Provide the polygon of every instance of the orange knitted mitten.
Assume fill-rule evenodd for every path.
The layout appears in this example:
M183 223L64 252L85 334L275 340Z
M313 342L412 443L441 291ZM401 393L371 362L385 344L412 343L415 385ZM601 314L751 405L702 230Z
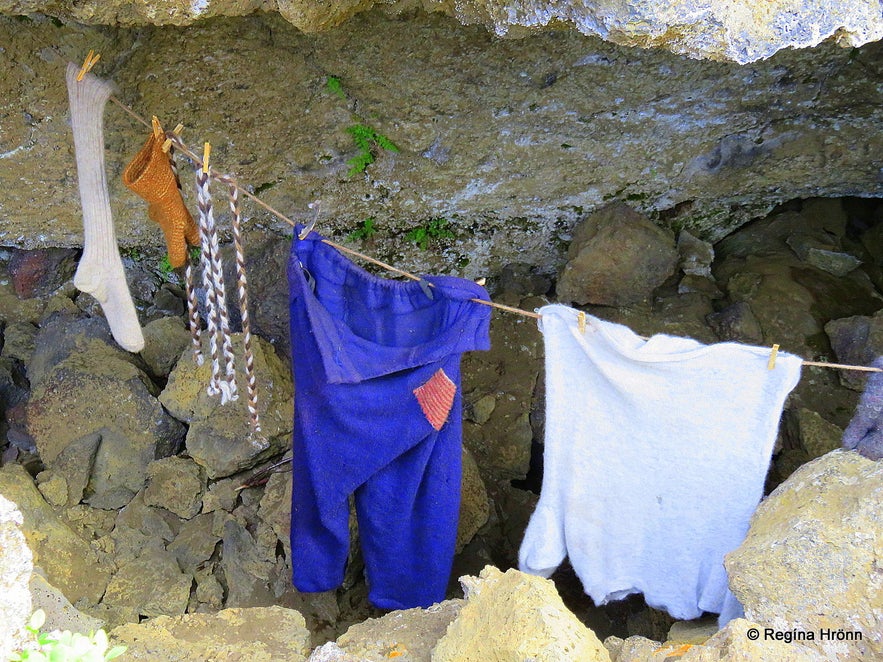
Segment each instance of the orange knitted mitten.
M149 203L148 214L151 219L160 225L164 233L167 246L169 263L174 269L183 266L187 260L187 245L198 246L200 242L199 231L184 203L176 182L169 155L162 150L162 140L152 133L142 148L125 169L122 176L125 185Z

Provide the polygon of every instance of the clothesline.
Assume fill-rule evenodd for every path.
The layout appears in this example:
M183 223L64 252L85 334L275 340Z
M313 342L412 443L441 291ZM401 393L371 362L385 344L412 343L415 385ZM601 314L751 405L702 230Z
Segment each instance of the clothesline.
M226 174L219 172L208 164L208 144L203 158L196 154L183 142L177 132L165 131L167 138L196 165L200 166L213 178L229 185L278 218L295 228L297 223L259 198L249 191L239 185L237 181ZM322 238L324 243L340 251L381 267L390 272L409 279L426 283L430 288L435 286L431 283L416 275L388 264L378 259L327 239ZM495 308L503 311L536 319L542 319L539 313L473 297L469 301ZM880 368L816 361L802 360L802 365L836 369L870 372L883 372ZM110 100L137 121L152 130L152 125L116 97L111 96Z

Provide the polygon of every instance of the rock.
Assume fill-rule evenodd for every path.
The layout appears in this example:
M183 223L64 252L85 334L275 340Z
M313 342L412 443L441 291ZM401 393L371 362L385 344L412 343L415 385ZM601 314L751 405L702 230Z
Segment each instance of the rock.
M686 230L682 230L678 235L677 248L680 259L679 267L685 274L712 279L711 266L714 259L714 250L712 244L695 237Z
M288 286L285 275L290 251L290 241L284 240L274 233L256 231L248 234L243 241L243 248L245 253L252 333L270 342L279 357L291 357ZM235 256L228 245L224 250L225 282L236 283ZM237 300L229 298L228 305L232 325L237 329L241 323L240 314Z
M743 64L768 58L781 49L806 48L833 37L840 45L855 47L880 38L883 31L880 17L864 4L855 1L843 3L827 2L797 6L776 4L760 12L746 0L730 6L714 0L702 0L683 6L667 3L649 6L629 5L627 12L617 3L599 2L590 6L577 2L552 3L541 0L509 0L505 2L472 0L439 9L466 25L479 23L495 35L520 36L545 29L550 25L568 26L586 35L597 36L624 46L661 48L692 57L734 61ZM180 0L169 2L161 13L124 0L59 3L48 8L38 0L27 0L10 4L0 2L0 12L25 13L45 12L86 24L159 25L189 25L209 17L247 15L257 9L275 10L301 32L312 33L327 30L376 5L394 14L412 7L407 3L395 3L391 9L387 3L377 1L341 0L320 5L304 0L278 0L265 6L253 0L197 5Z
M86 634L103 628L105 624L102 620L90 616L76 609L64 595L47 581L38 571L30 576L29 587L33 605L33 610L42 609L46 615L46 620L41 630L46 631L58 630L62 631L67 630Z
M548 275L539 272L536 267L522 262L516 262L505 265L501 270L498 288L500 292L521 297L530 296L544 296L551 288L552 282Z
M351 626L336 642L340 651L361 662L384 662L397 657L410 662L430 662L433 649L450 624L457 616L464 603L462 600L447 600L425 609L419 608L393 611L379 618L373 618ZM344 657L331 659L348 659Z
M821 417L818 413L802 407L786 411L785 424L791 435L799 441L801 447L806 453L806 461L820 457L840 447L844 430Z
M344 651L334 642L328 642L313 650L308 662L363 662L363 659L349 654Z
M750 305L746 302L742 301L730 305L720 311L707 315L706 320L720 341L735 341L750 344L761 344L763 340L763 333L757 320L752 313Z
M567 302L616 306L624 306L645 299L674 272L678 257L673 239L670 234L654 225L645 217L622 203L603 208L588 217L575 230L568 254L568 260L560 275L557 288L558 299Z
M681 662L823 662L830 659L813 650L802 645L766 637L762 626L742 619L736 619L701 644L694 644L669 641L663 644L641 637L630 637L623 641L611 636L605 643L611 653L612 662L670 662L674 660ZM756 630L760 636L748 635L751 629Z
M708 639L716 634L719 630L716 616L709 618L704 618L691 621L677 621L671 627L666 638L667 642L687 643L695 645L705 643Z
M220 537L212 532L213 518L210 514L203 514L183 523L179 533L175 537L173 541L166 546L167 550L174 554L182 571L188 574L195 574L200 566L210 560L216 550Z
M14 359L28 364L35 347L35 338L38 332L37 327L32 323L25 321L14 321L7 324L3 330L3 339L1 357Z
M172 317L162 317L147 324L143 329L145 345L140 354L152 376L162 378L167 377L178 360L191 341L190 333L180 318Z
M202 494L207 486L203 470L194 461L181 457L168 457L151 462L147 468L148 481L144 493L145 505L162 507L184 519L192 519L202 510Z
M88 543L78 536L56 514L39 492L30 476L20 465L10 464L0 468L0 494L17 505L23 516L22 531L33 554L34 564L42 568L48 581L59 589L73 603L82 600L91 605L96 604L104 593L110 574L107 569L99 563L98 557Z
M0 659L7 660L12 652L20 649L22 645L28 638L24 629L32 611L32 598L27 586L33 569L32 555L23 533L23 516L15 504L2 495L6 493L0 488L0 594L4 595L0 603Z
M182 573L173 554L159 549L147 549L137 558L122 564L107 586L102 602L111 607L130 608L140 615L149 617L165 615L172 616L183 614L189 601L192 578Z
M838 361L849 365L870 365L873 360L879 356L883 356L883 312L879 312L872 317L860 315L831 320L824 327ZM856 391L863 391L868 375L853 371L840 371L839 376L841 384Z
M210 380L211 367L209 359L201 366L196 366L191 349L186 351L173 370L166 387L160 395L160 401L174 417L189 424L185 442L188 454L205 469L208 477L212 479L228 476L241 470L254 466L265 459L282 453L290 447L292 425L293 391L289 370L275 354L268 342L254 336L252 343L258 399L258 408L262 429L261 435L252 435L247 407L246 383L243 374L242 334L233 334L233 349L236 356L238 400L221 406L219 396L210 396L205 392Z
M838 277L844 276L861 265L862 261L851 254L840 251L834 246L828 243L816 241L804 235L793 235L786 240L788 244L799 258L809 264Z
M272 474L268 480L261 498L258 515L261 520L270 526L283 546L286 558L291 559L290 542L292 482L291 472L285 471Z
M178 525L178 518L171 513L162 509L146 506L142 491L132 499L117 515L111 535L114 545L115 563L121 563L136 559L146 551L163 551L168 543L172 542L178 532L172 525Z
M462 477L460 510L455 551L459 554L488 520L490 509L487 492L479 471L479 467L471 453L464 447L462 451Z
M223 526L222 555L221 565L227 585L227 596L225 604L229 607L243 607L266 606L274 603L274 597L270 587L270 577L276 558L274 541L272 547L262 547L245 527L234 519L228 519Z
M461 579L467 602L438 643L432 655L432 662L505 662L528 659L538 662L558 662L562 660L605 661L610 659L607 651L591 630L587 629L564 605L552 582L546 579L525 574L513 569L503 573L489 565L478 577L465 577Z
M190 614L174 617L161 616L139 624L125 624L109 632L112 644L127 646L126 658L133 660L175 662L190 662L194 660L236 660L240 662L303 662L309 652L310 633L306 630L303 617L296 611L276 606L266 607L225 609L215 614Z
M43 462L51 468L69 445L100 434L100 440L95 451L85 498L91 505L110 509L122 507L141 489L146 479L147 465L156 458L170 455L178 448L185 432L184 427L165 412L151 392L153 385L142 371L120 356L122 352L94 338L52 367L34 386L27 407L27 430L34 439Z
M9 271L16 294L23 299L48 296L60 287L74 275L80 250L65 248L47 248L36 250L13 250L12 256L9 262Z
M37 486L39 490L48 503L53 506L65 506L68 502L68 487L67 480L61 476L55 474L51 471L44 471L37 475Z
M862 151L879 123L873 113L857 114L851 108L874 108L876 75L854 62L876 62L881 44L871 43L852 53L828 42L811 50L783 50L774 60L756 62L749 69L736 64L688 60L656 48L651 51L587 40L582 35L557 28L512 42L431 12L410 11L390 18L379 9L319 35L304 34L275 14L254 11L268 3L245 2L248 17L200 21L187 30L100 29L82 24L104 16L116 23L134 21L141 11L132 4L90 2L88 11L71 10L74 23L59 25L46 18L47 4L3 1L29 19L0 16L0 43L18 59L0 85L5 118L0 205L6 212L2 241L31 249L42 245L73 246L83 242L70 133L66 120L67 93L58 71L64 60L79 60L87 50L125 52L132 55L99 76L112 75L123 96L137 89L140 113L162 108L164 115L181 119L193 136L212 134L220 171L235 172L238 180L299 223L313 217L306 205L320 197L322 234L344 237L369 215L380 219L376 249L415 272L457 272L469 277L494 273L514 261L551 266L559 259L562 239L581 217L614 199L712 242L785 201L809 195L881 197L883 186ZM116 230L122 246L163 245L161 231L144 220L143 202L109 177ZM347 161L359 153L347 129L354 108L378 131L398 144L401 152L380 154L366 172L350 176ZM143 142L143 126L108 111L108 170L118 172ZM460 236L445 252L422 251L401 238L408 231L440 215L450 219ZM163 74L182 71L218 42L239 44L235 54L207 63L197 81ZM152 20L180 21L194 15L190 2L166 3ZM282 244L288 224L254 215L246 225L268 227ZM293 96L303 104L297 134L286 141ZM231 2L197 3L200 18L233 10ZM816 5L819 17L855 10L856 2ZM323 88L329 72L340 75L347 102ZM610 4L581 5L583 16L611 17ZM626 22L649 13L633 2L617 16ZM672 11L678 27L664 34L687 40L682 11ZM479 5L466 3L431 4L470 13ZM836 82L835 94L818 94L822 80ZM642 23L631 22L628 29L645 39ZM723 14L699 14L718 24ZM827 26L830 18L801 24ZM413 67L413 57L433 67ZM501 14L508 3L493 3Z
M883 585L872 578L881 553L879 537L874 535L883 516L883 463L870 461L853 452L837 450L802 466L761 503L753 517L745 542L725 559L732 590L745 608L746 618L779 631L799 631L813 634L814 639L803 643L823 653L827 659L850 660L878 659L883 657L883 615L878 608L883 602ZM855 637L861 633L862 640L842 640L843 636ZM832 639L823 639L823 633L834 632Z

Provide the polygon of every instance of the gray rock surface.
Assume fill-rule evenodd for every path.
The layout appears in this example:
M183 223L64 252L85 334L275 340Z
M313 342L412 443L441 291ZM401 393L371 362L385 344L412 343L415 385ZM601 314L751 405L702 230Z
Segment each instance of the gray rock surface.
M622 47L559 29L518 40L501 40L442 16L416 12L392 19L375 10L319 35L305 35L272 13L198 22L187 30L137 30L58 24L36 15L31 18L0 17L0 43L17 58L0 83L0 116L5 130L0 163L0 243L25 247L82 245L82 228L62 71L67 60L82 61L90 47L103 54L95 73L115 78L122 98L146 118L155 113L170 127L182 121L193 144L211 138L213 164L259 192L262 199L300 223L311 219L310 201L323 200L319 229L343 238L369 216L376 218L375 252L415 271L486 275L515 260L549 267L560 259L565 237L579 218L613 200L626 201L665 224L713 241L786 200L804 196L883 195L879 160L867 142L881 122L874 68L881 45L872 43L853 52L828 43L809 51L786 51L750 66L691 60L662 51ZM144 204L112 176L110 182L117 234L123 246L162 246L161 231L145 218ZM112 105L106 116L108 170L118 173L144 142L144 128ZM347 161L358 153L346 128L362 119L395 142L401 152L381 152L365 173L350 176ZM441 216L449 220L456 237L426 252L404 238L405 233ZM252 206L248 225L290 234L290 227ZM326 77L339 75L347 100L325 89ZM205 5L205 16L233 4L214 0ZM223 199L217 193L218 222L226 229ZM212 61L199 59L220 44L227 44ZM130 13L113 10L112 19L125 22ZM192 183L184 176L188 199L193 207ZM96 18L85 9L80 21ZM199 75L188 73L199 60Z
M187 422L189 426L185 442L188 454L205 469L208 477L213 479L227 476L255 465L264 459L282 453L289 447L292 427L293 391L289 369L276 355L270 344L260 338L253 338L254 367L258 394L258 408L262 429L261 434L252 434L247 404L246 382L243 373L244 361L243 357L242 334L236 333L232 335L237 368L236 381L239 395L238 400L221 405L219 396L209 396L206 391L211 376L211 362L208 353L208 341L204 342L205 361L201 367L194 362L192 349L187 349L177 364L159 398L165 408L179 420Z
M18 650L27 637L24 629L32 611L32 600L28 585L33 568L32 555L23 533L23 517L16 505L0 493L0 593L4 597L0 602L0 659L7 660L12 652Z
M190 614L174 617L162 616L137 624L125 624L110 631L111 643L127 645L126 658L133 660L175 662L191 662L195 660L236 660L240 662L303 662L309 652L310 633L306 630L303 617L296 611L277 606L246 609L226 609L214 614Z
M830 658L845 661L883 658L883 615L878 607L883 603L883 585L875 577L881 552L879 536L875 534L883 517L883 463L868 460L854 452L837 450L802 466L757 508L744 543L725 559L732 590L745 608L746 618L779 631L813 632L813 640L801 642ZM841 636L858 637L862 640L843 640ZM825 638L825 632L835 632L832 638Z
M566 608L551 581L514 570L504 573L489 565L479 576L461 578L466 598L466 602L432 652L432 662L505 662L528 659L538 662L558 662L569 659L587 662L607 662L611 657L592 631L588 629Z
M678 255L672 235L656 226L645 217L622 203L603 208L589 216L576 227L567 255L567 262L560 274L557 289L558 298L564 302L613 306L623 306L644 300L675 271Z
M143 494L145 505L162 507L186 520L195 517L201 510L203 493L206 487L206 481L203 469L190 459L175 456L156 460L147 466L148 481Z

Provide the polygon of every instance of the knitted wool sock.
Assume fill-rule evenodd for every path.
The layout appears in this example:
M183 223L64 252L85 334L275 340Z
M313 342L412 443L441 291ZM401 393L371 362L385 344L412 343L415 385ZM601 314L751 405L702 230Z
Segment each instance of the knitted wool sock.
M842 443L844 448L857 451L864 456L873 460L883 459L883 372L874 372L869 378L853 418L844 432ZM872 363L873 367L883 369L883 355Z
M200 243L199 231L184 203L177 183L170 156L162 151L162 140L151 133L143 147L124 170L122 178L125 185L149 203L148 216L162 228L167 246L169 263L174 269L185 265L188 256L187 245L196 246Z
M127 283L117 244L110 205L104 158L103 113L106 103L112 92L111 84L87 73L81 81L77 81L80 66L69 63L66 74L84 227L84 251L74 278L74 284L79 290L91 294L100 302L114 338L119 345L130 352L139 352L144 346L144 339Z

